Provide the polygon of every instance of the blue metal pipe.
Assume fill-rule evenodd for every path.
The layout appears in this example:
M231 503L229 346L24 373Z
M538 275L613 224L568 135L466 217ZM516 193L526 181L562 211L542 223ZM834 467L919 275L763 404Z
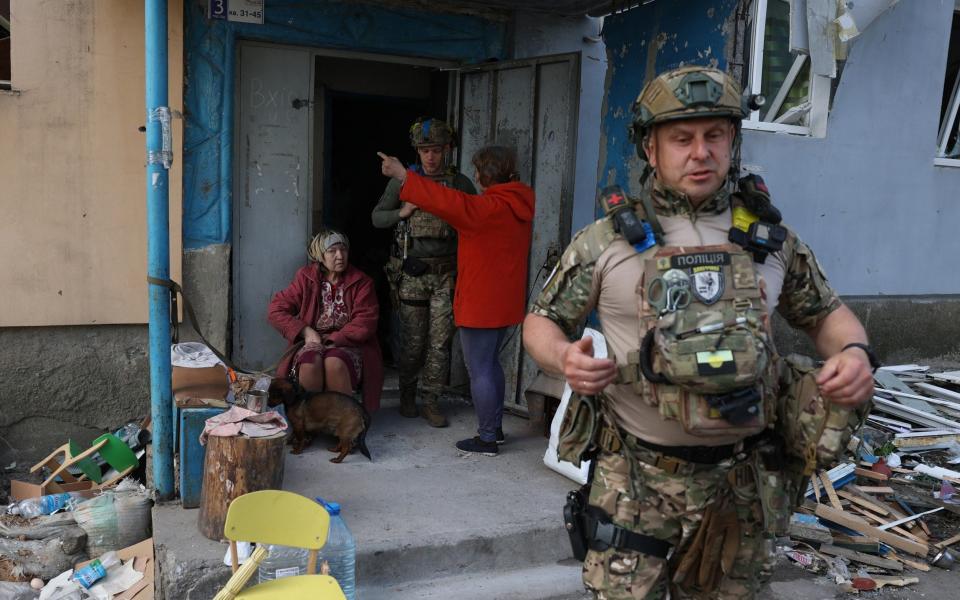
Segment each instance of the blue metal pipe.
M169 279L169 165L172 158L169 135L164 148L164 120L169 133L168 85L167 0L145 0L145 67L147 123L146 139L147 161L146 186L148 249L148 276L164 280ZM159 500L171 499L174 493L172 415L172 392L170 352L170 311L169 292L166 287L150 283L149 288L149 348L152 426L152 469L154 486Z

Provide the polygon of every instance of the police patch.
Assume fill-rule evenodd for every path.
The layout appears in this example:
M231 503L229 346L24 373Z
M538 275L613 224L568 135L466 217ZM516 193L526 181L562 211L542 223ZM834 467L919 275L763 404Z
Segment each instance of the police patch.
M691 286L694 296L704 304L711 305L718 301L723 295L725 288L725 280L723 272L717 267L702 267L704 268L694 269L691 275Z

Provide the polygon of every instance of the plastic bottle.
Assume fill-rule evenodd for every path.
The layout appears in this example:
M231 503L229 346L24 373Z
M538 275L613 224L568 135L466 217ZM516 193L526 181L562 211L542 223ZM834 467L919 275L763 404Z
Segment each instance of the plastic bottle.
M306 574L309 555L309 551L305 549L278 545L267 545L268 555L260 564L258 570L259 582Z
M21 516L27 518L51 514L69 506L73 499L83 499L80 494L73 492L47 495L39 497L26 499L18 503L12 504L7 508L7 513Z
M340 504L333 502L327 502L320 498L315 499L326 508L330 516L330 525L326 544L320 549L318 565L326 561L330 569L330 575L337 580L347 600L355 600L356 579L355 575L356 555L356 545L353 537L342 517Z
M87 590L98 581L106 576L108 571L114 567L120 565L120 560L114 550L106 553L86 566L75 571L71 578Z

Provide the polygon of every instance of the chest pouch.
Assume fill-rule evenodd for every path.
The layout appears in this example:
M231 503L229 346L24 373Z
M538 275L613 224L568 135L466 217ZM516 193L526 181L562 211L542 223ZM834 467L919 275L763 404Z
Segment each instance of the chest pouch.
M410 237L419 238L449 239L455 237L455 230L449 225L441 219L433 215L422 210L417 210L408 218L409 233Z
M702 435L725 435L755 433L771 422L776 382L774 362L762 285L750 254L731 244L689 248L667 246L645 261L644 273L637 290L641 327L642 344L638 354L639 368L644 379L653 384L652 393L663 417L679 419L688 433Z

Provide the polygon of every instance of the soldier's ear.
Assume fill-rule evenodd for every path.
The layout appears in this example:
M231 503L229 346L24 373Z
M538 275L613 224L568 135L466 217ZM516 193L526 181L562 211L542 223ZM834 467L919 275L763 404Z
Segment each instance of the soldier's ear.
M655 131L650 131L640 142L647 158L647 161L651 167L651 168L657 169L656 150L656 135Z

